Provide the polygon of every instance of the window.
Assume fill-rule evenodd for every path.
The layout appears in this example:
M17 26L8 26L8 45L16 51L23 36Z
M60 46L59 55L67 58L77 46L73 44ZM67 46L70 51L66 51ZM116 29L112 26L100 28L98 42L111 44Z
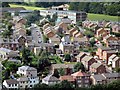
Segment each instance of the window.
M29 86L32 87L32 85Z
M34 82L35 84L35 81Z

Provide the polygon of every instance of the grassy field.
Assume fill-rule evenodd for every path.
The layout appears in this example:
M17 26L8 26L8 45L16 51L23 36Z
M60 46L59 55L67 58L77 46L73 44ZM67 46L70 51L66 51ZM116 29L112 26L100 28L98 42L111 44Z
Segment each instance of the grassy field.
M103 20L107 20L114 21L118 21L118 16L112 16L100 14L94 14L88 13L88 19L91 20L99 20L97 21Z
M13 4L9 4L11 8L12 7L23 7L28 10L42 10L46 8L44 8L39 7L29 6L17 5Z

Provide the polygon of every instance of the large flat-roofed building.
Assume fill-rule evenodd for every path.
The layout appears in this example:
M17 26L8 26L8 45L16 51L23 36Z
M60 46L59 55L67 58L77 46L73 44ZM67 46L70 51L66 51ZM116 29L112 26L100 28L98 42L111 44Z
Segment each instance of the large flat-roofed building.
M82 11L72 11L66 10L68 11L58 10L40 10L40 15L45 16L50 15L51 16L56 13L58 14L58 18L61 17L69 16L67 17L70 18L73 22L74 23L76 24L77 21L82 21L86 20L87 16L87 13Z

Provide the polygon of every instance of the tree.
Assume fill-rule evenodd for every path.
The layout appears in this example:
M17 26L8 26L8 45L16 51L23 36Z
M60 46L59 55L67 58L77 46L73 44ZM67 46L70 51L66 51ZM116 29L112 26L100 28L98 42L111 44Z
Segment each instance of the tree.
M66 80L62 81L59 85L59 88L62 88L66 90L66 87L68 89L72 89L73 87L73 85L69 82Z
M80 70L84 72L85 72L85 68L83 64L81 62L77 62L79 63L75 64L74 68L74 72L76 72Z
M60 76L66 75L65 74L65 70L62 68L60 68L59 71Z
M24 47L21 52L22 54L22 61L25 65L29 65L30 64L32 59L31 58L31 51L27 48Z
M64 58L66 58L64 60L68 62L71 61L71 57L70 54L65 54Z
M117 73L120 73L120 67L116 67L115 70Z
M60 76L58 70L54 70L54 72L53 76L57 77L58 79Z
M2 7L10 7L8 2L2 2Z

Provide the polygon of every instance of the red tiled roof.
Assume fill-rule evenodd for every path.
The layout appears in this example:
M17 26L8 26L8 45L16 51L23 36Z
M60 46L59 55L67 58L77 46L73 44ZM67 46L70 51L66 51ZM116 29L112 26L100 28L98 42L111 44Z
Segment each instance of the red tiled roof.
M74 76L67 75L63 75L65 76L60 76L60 78L58 78L62 81L64 80L71 81L75 81L73 77Z
M80 77L84 76L88 76L90 75L84 72L79 71L77 72L76 72L70 75L77 77L75 76L80 76Z

